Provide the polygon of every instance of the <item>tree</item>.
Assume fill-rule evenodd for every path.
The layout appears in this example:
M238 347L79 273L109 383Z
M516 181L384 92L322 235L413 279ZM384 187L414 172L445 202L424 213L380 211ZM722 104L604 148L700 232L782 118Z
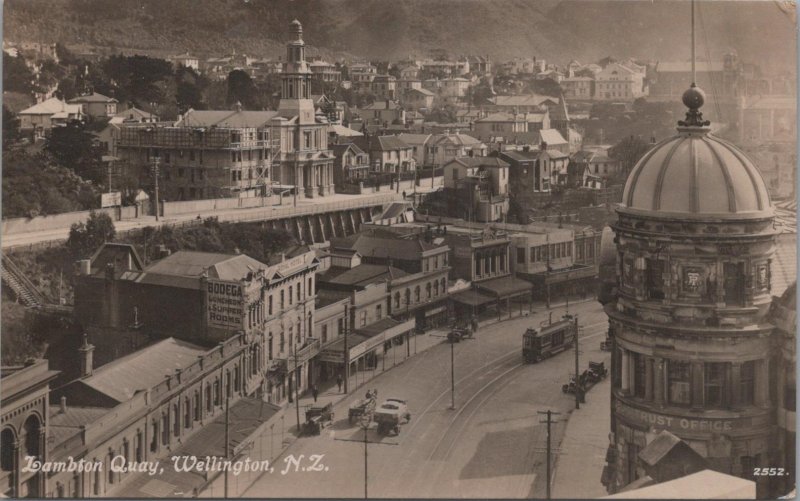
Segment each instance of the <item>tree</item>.
M101 163L102 152L100 147L95 144L94 137L87 129L85 125L77 121L73 121L64 127L53 128L50 135L46 140L45 149L60 165L72 169L80 176L98 182L104 179L104 170Z
M20 137L19 122L20 122L16 115L12 112L3 104L2 114L2 130L3 150L7 150L11 144L17 141Z
M32 95L35 90L34 75L25 63L25 60L22 56L14 57L3 51L3 91L19 92L25 94Z
M627 177L633 167L650 148L650 145L639 137L631 136L622 140L609 149L609 157L620 162L621 170L624 177Z
M84 258L88 257L98 248L104 243L114 240L115 234L115 229L113 221L109 215L105 213L99 213L92 211L87 219L86 223L76 223L71 226L69 236L67 242L67 246L73 256L80 258Z
M228 74L227 81L227 96L226 103L230 106L237 102L241 103L246 109L259 109L262 107L259 93L256 87L248 73L242 70L233 70Z

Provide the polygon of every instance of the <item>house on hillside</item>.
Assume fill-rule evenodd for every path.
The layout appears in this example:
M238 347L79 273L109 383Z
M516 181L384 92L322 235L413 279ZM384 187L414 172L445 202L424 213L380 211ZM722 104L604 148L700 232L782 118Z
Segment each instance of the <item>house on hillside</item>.
M80 120L84 118L84 114L82 106L75 104L69 104L55 97L54 97L18 112L21 132L31 134L36 138L40 138L47 134L52 127L66 124L73 120Z
M96 118L105 118L114 116L117 112L118 101L114 99L95 92L91 94L77 97L69 100L68 103L74 105L80 105L84 114Z

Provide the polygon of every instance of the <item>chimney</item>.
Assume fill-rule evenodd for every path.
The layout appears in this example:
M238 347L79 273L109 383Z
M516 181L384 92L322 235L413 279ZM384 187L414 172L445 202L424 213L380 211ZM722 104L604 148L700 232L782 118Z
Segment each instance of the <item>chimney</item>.
M60 401L60 413L64 414L67 410L67 400L66 396L61 396Z
M80 377L87 377L92 375L93 371L93 352L95 347L88 343L88 337L86 333L83 334L83 345L79 348L80 358Z

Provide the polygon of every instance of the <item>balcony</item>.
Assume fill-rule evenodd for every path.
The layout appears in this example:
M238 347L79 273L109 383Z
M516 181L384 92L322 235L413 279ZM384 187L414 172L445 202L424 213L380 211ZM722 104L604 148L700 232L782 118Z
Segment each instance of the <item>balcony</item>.
M288 373L307 362L319 353L321 348L321 344L319 339L307 338L307 343L299 350L295 353L284 359L276 359L276 364L278 372Z

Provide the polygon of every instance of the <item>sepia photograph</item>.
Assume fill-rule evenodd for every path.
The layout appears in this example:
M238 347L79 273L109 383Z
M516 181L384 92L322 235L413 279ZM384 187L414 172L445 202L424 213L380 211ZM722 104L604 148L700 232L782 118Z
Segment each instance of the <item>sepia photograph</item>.
M3 0L0 322L0 498L140 499L792 499L796 497L797 301L797 4L791 0Z

